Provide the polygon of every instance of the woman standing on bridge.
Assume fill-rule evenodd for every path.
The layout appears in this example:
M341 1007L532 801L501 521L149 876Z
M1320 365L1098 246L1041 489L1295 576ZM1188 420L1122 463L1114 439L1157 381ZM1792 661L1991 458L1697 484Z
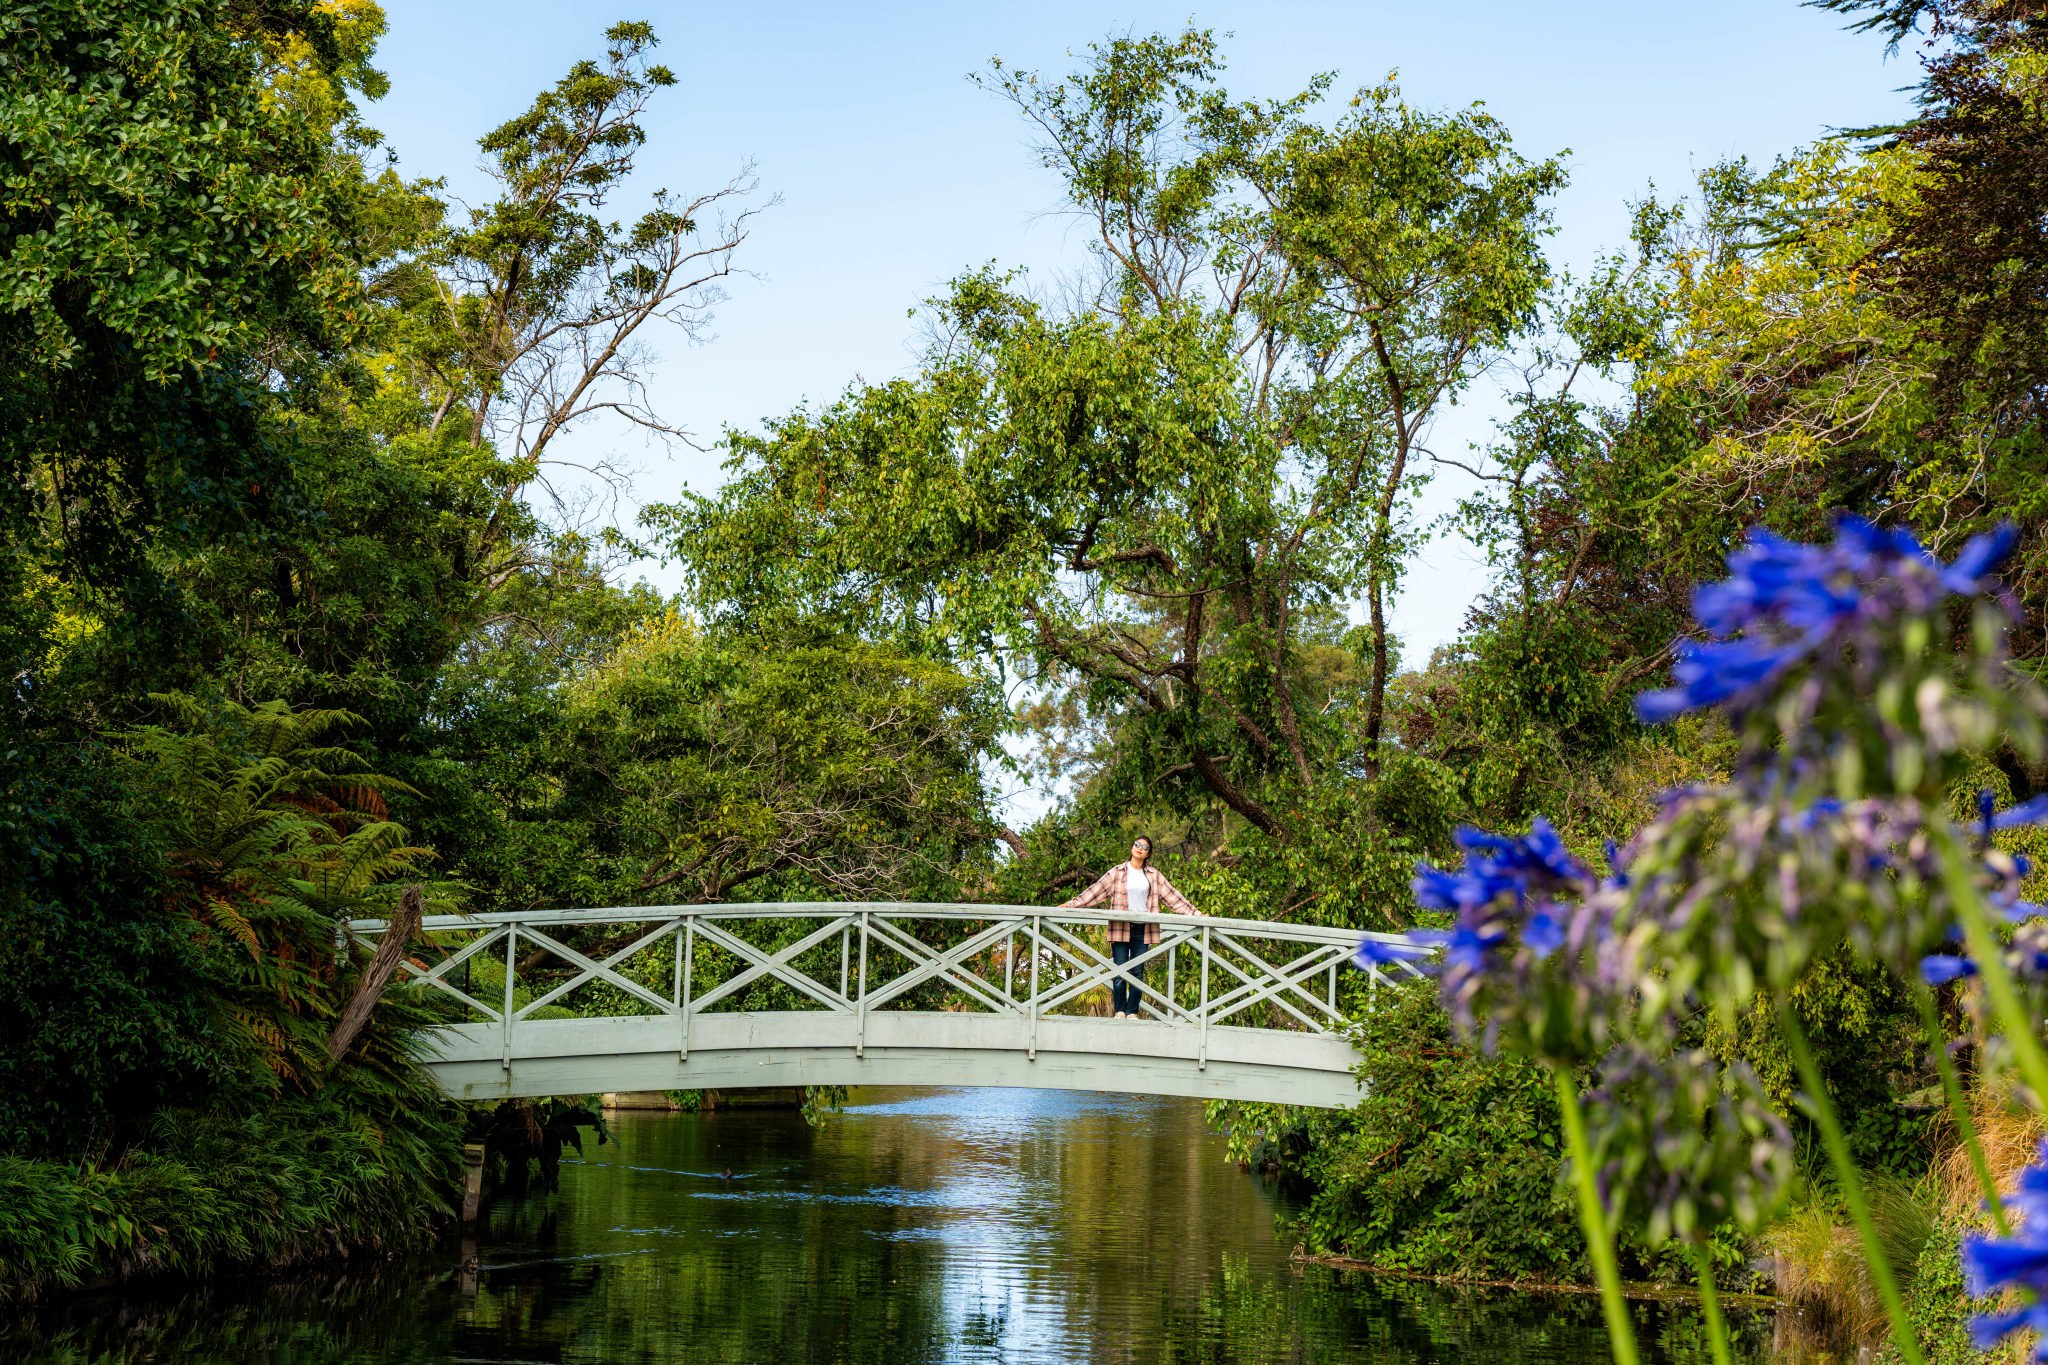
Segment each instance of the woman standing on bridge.
M1172 912L1197 916L1200 912L1157 870L1147 866L1152 850L1152 840L1142 835L1133 841L1128 862L1115 866L1084 891L1063 904L1061 908L1086 908L1108 901L1110 915ZM1141 933L1133 934L1133 922L1113 918L1108 929L1113 964L1120 967L1159 941L1159 925L1155 922L1144 923ZM1143 981L1145 967L1130 968L1131 983L1120 976L1111 982L1113 1018L1137 1017L1142 998L1138 983Z

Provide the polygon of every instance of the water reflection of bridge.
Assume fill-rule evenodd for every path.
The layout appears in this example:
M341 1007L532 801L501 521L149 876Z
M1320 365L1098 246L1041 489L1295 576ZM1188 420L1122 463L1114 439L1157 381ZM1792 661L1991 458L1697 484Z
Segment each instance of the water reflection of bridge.
M1025 1086L1341 1106L1356 1099L1353 1047L1340 1031L1359 996L1386 980L1341 969L1360 936L1352 930L1206 917L1130 916L1160 925L1162 941L1118 967L1102 942L1103 913L1012 906L877 903L795 903L549 911L427 918L427 944L406 963L414 987L447 997L461 1019L431 1033L427 1066L450 1095L469 1100L572 1093L815 1085ZM1151 1018L1119 1021L1085 1014L1089 999L1142 966ZM382 933L383 920L352 923L360 936Z

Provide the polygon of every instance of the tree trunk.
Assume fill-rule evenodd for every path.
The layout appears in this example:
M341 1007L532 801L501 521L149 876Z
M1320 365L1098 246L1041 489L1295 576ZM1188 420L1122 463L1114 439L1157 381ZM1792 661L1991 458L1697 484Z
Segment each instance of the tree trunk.
M338 1061L368 1021L377 1002L399 968L411 939L419 931L424 915L423 887L415 883L402 893L398 908L349 1002L331 1033L327 1048L331 1060Z
M1379 769L1379 749L1384 717L1384 698L1388 668L1384 606L1387 550L1391 539L1391 514L1403 477L1410 446L1410 427L1403 412L1396 412L1397 438L1392 466L1376 508L1369 574L1369 602L1371 623L1374 634L1374 660L1366 723L1366 763L1369 774L1377 776Z
M1367 763L1372 773L1377 774L1379 762L1378 749L1383 726L1384 698L1388 660L1387 655L1381 577L1376 566L1369 579L1369 603L1374 655L1365 729Z

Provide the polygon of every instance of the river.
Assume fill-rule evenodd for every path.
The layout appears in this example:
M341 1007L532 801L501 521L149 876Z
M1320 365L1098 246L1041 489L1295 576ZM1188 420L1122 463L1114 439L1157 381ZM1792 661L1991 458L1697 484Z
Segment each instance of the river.
M565 1166L560 1194L498 1204L477 1244L478 1269L464 1275L458 1249L282 1277L74 1297L38 1307L0 1330L0 1362L286 1365L700 1365L815 1362L873 1365L1182 1362L1544 1363L1605 1361L1605 1336L1593 1297L1459 1289L1298 1263L1276 1221L1285 1201L1273 1184L1228 1165L1196 1102L1102 1094L972 1089L937 1091L869 1090L815 1131L791 1110L727 1110L707 1115L619 1114L610 1143ZM1637 1307L1646 1361L1704 1362L1708 1355L1689 1311L1645 1303ZM1760 1362L1768 1325L1749 1323L1740 1360Z

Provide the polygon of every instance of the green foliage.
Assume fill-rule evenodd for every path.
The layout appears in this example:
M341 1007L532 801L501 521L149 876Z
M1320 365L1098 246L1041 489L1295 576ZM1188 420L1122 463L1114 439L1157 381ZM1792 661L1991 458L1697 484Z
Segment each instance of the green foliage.
M813 1127L822 1126L827 1113L838 1113L842 1111L849 1096L849 1086L806 1086L803 1091L801 1111L806 1123Z
M13 761L0 768L0 861L8 869L0 888L0 1151L61 1160L131 1139L154 1109L227 1082L238 1069L239 1056L206 983L207 954L191 937L189 920L166 900L172 884L161 842L132 812L124 767L102 746L46 746L6 755Z
M29 1298L97 1273L169 1271L197 1276L231 1263L257 1261L277 1268L353 1248L406 1249L420 1244L432 1223L449 1212L439 1196L455 1186L458 1134L447 1105L412 1107L403 1124L383 1123L327 1096L284 1099L249 1112L159 1110L152 1119L149 1143L111 1166L71 1165L0 1155L0 1297Z
M1859 1167L1910 1179L1925 1171L1934 1149L1931 1119L1902 1111L1899 1100L1933 1082L1931 1072L1919 1054L1925 1045L1919 1013L1906 987L1883 966L1857 961L1845 950L1818 959L1789 992L1793 1008L1814 1050ZM1707 1046L1725 1062L1746 1061L1754 1068L1775 1109L1811 1140L1809 1121L1792 1100L1800 1084L1771 1003L1760 1000L1727 1029L1710 1015L1701 1020Z
M1355 1108L1337 1115L1259 1106L1211 1106L1211 1121L1230 1130L1234 1156L1243 1161L1276 1161L1310 1181L1315 1190L1298 1226L1310 1249L1390 1268L1475 1278L1550 1279L1568 1276L1585 1255L1580 1233L1558 1179L1564 1141L1553 1088L1543 1070L1523 1059L1484 1056L1456 1043L1427 981L1380 992L1378 1003L1356 1031L1362 1098Z
M328 127L271 88L277 54L288 47L300 57L296 86L326 85L343 105L348 74L331 16L301 2L236 10L212 0L57 0L14 8L4 21L9 60L0 76L0 122L10 130L0 161L0 435L0 526L15 544L41 540L30 554L10 557L0 592L11 593L38 560L61 565L68 577L122 594L130 611L115 622L143 648L142 668L170 653L176 599L149 558L152 547L257 538L298 507L287 442L271 421L270 377L291 381L353 332L360 310Z
M492 1191L517 1198L533 1189L552 1194L559 1190L561 1154L566 1147L583 1154L582 1128L592 1129L599 1147L610 1141L610 1134L594 1095L575 1098L515 1099L467 1107L463 1142L485 1144L486 1180Z
M610 658L575 679L568 690L565 736L577 759L560 767L562 814L588 823L592 843L620 869L612 903L696 903L725 899L738 888L778 874L803 880L824 897L870 897L954 891L965 851L986 842L990 826L975 760L993 744L995 720L981 685L938 664L858 641L709 639L687 620L673 614L647 622L623 640Z
M1291 812L1297 832L1284 843L1249 831L1230 841L1228 853L1216 846L1209 821L1133 813L1146 807L1092 795L1073 807L1053 813L1024 833L1022 852L996 869L994 898L1010 903L1037 903L1056 892L1070 893L1125 856L1131 839L1141 832L1154 838L1161 868L1204 912L1222 916L1368 928L1405 927L1414 915L1408 886L1418 857L1442 855L1464 800L1456 773L1426 757L1390 751L1375 777L1329 782L1301 795Z
M128 734L136 787L168 853L176 883L170 900L187 917L207 957L219 1009L250 1055L253 1083L315 1091L330 1079L326 1036L367 956L360 944L340 949L336 933L350 917L388 912L398 889L394 879L417 880L430 851L404 843L404 829L382 816L384 791L404 786L366 770L359 755L318 741L357 718L339 711L292 711L279 701L248 709L222 700L208 706L173 694L156 698L188 728L141 727ZM346 1076L370 1069L405 1091L427 1086L410 1067L401 1028L431 1018L416 1008L401 1022L403 995L384 1008L353 1050Z
M41 812L50 832L35 846L46 867L9 906L15 926L0 966L12 982L9 1063L0 1088L9 1176L0 1200L0 1293L26 1294L85 1275L168 1269L191 1273L253 1258L279 1265L355 1246L408 1245L441 1212L455 1157L450 1107L412 1062L409 1032L438 1018L428 1003L401 992L386 998L340 1063L327 1057L327 1033L367 954L336 951L336 919L381 903L383 877L410 872L423 851L402 846L397 827L363 813L386 785L349 750L316 742L348 715L159 698L188 728L140 727L73 808ZM100 845L66 846L95 829Z
M731 436L733 477L719 495L647 513L692 570L706 611L754 627L803 610L949 658L997 658L1052 689L1070 688L1116 737L1091 794L1103 806L1142 802L1184 818L1236 819L1282 843L1297 835L1299 798L1344 765L1376 765L1390 649L1381 615L1405 546L1411 447L1422 428L1527 321L1546 271L1537 249L1561 169L1522 161L1498 123L1478 109L1435 115L1410 108L1390 84L1362 91L1329 127L1304 117L1328 81L1291 100L1234 104L1215 82L1221 63L1207 33L1111 40L1064 82L994 67L986 83L1046 134L1042 154L1098 236L1102 276L1092 300L1064 313L1038 303L993 268L960 278L932 308L939 335L916 378L852 389L838 403ZM1316 705L1310 632L1362 591L1372 603L1364 716Z
M1964 1232L1976 1230L1945 1219L1934 1226L1923 1242L1908 1277L1907 1303L1917 1336L1930 1365L1977 1365L1986 1358L1971 1342L1966 1325L1970 1312L1961 1269L1960 1242ZM1883 1359L1896 1358L1896 1351L1888 1349Z

